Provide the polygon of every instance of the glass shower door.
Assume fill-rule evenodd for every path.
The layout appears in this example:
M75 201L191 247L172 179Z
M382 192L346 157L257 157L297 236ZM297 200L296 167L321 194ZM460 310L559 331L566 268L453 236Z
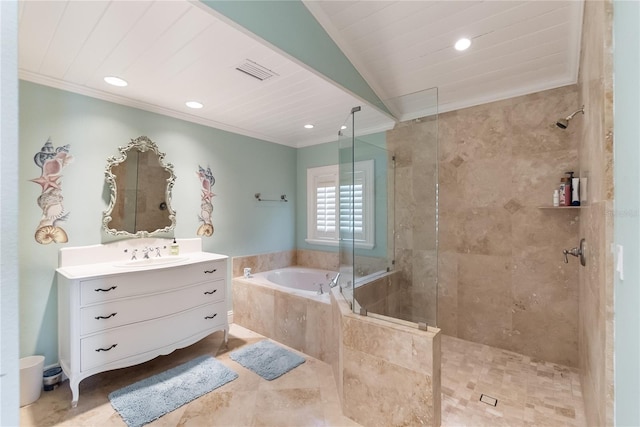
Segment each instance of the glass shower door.
M345 298L350 304L353 310L357 309L354 299L353 287L355 282L354 271L354 258L355 260L353 234L349 229L349 225L352 225L353 218L350 214L353 210L354 206L353 201L353 195L347 194L342 195L342 187L350 181L353 182L354 118L354 114L358 111L360 111L360 107L354 107L339 131L339 180L340 184L339 199L339 212L338 216L339 230L339 271L340 275L339 284L341 292Z

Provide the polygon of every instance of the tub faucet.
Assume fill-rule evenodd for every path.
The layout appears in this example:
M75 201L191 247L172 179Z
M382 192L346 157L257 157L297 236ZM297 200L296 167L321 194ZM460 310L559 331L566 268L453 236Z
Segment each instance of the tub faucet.
M332 288L338 285L340 274L341 273L337 273L335 277L334 278L330 280L329 285L330 288ZM327 279L329 278L327 274Z

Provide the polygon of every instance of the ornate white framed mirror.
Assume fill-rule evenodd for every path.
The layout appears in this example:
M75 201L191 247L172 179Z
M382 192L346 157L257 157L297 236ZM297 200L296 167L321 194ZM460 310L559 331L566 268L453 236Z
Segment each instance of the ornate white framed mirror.
M110 187L110 200L109 205L103 216L103 226L106 232L116 236L139 237L147 237L154 234L171 231L175 228L176 220L176 214L172 207L172 191L176 177L173 171L173 165L164 161L165 153L160 152L156 144L144 135L132 140L128 145L119 147L120 155L108 158L105 173L107 183Z

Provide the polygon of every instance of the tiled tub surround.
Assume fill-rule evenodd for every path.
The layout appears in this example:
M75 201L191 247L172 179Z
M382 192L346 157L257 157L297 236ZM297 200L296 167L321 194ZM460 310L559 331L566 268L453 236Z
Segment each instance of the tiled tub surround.
M254 255L236 257L232 258L232 277L236 277L243 276L243 272L244 268L251 268L253 274L254 273L268 271L289 266L296 265L296 251L294 250L288 251L276 252Z
M292 291L270 285L252 278L237 277L232 280L232 284L234 323L254 331L323 361L330 363L334 357L333 353L335 348L331 340L331 329L327 323L330 318L329 294L309 296L295 295Z

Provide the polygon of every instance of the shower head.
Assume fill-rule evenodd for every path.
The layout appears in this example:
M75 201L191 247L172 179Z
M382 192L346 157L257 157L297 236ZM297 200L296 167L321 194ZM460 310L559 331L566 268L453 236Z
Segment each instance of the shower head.
M584 115L584 107L583 105L580 109L574 112L565 118L561 118L556 122L556 126L557 126L562 129L566 129L568 127L569 123L569 122L575 115L579 113L583 113Z

